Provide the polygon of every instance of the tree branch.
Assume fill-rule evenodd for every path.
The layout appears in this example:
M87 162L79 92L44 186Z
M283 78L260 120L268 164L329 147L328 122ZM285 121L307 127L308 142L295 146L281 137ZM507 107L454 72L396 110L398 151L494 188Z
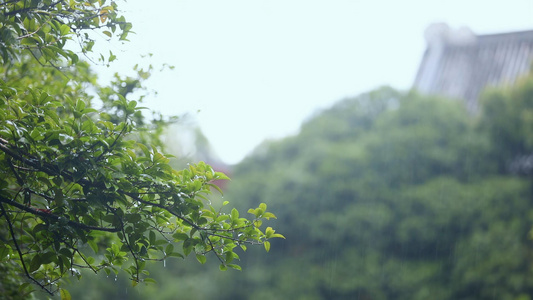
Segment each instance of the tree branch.
M237 230L252 226L252 225L245 226L241 228L226 229L206 228L200 226L171 209L170 207L156 203L144 200L137 195L140 193L134 192L130 192L120 189L116 191L128 196L134 200L145 205L155 206L169 212L174 216L193 228L199 231L204 231L209 235L223 237L235 241L253 244L253 242L240 241L239 239L216 234L216 232L228 232ZM29 159L15 152L8 145L10 144L5 140L0 137L0 150L14 158L36 169L44 172L50 175L60 175L73 182L75 182L74 177L70 172L55 170L54 166L44 163L40 163L35 159ZM60 218L55 215L37 211L31 208L10 200L6 198L8 204L15 203L19 208L42 217L58 220ZM74 222L69 220L69 224L74 227L80 228L86 230L95 230L113 232L117 232L121 230L120 228L110 228L96 227ZM82 178L76 181L80 184L92 188L105 188L105 186L101 184L96 184Z
M9 230L12 237L12 240L19 256L25 275L36 284L43 289L48 293L53 296L53 292L48 289L38 281L30 275L26 266L24 258L17 241L12 225L11 221L9 218L9 216L5 210L1 202L0 204L0 208L5 218L8 225Z
M0 202L13 206L30 213L38 216L42 218L56 221L60 221L61 217L54 214L41 211L32 208L24 205L17 202L4 197L0 195ZM108 227L102 227L92 226L68 220L67 224L73 227L84 230L91 231L117 232L121 230L120 228Z

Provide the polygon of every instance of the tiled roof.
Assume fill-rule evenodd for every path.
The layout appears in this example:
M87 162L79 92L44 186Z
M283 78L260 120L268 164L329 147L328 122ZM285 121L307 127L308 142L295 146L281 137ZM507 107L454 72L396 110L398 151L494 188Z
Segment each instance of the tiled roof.
M413 87L423 93L440 95L464 100L469 111L473 112L477 110L477 100L482 89L487 86L500 86L513 83L517 78L530 72L533 56L533 30L529 31L484 35L476 35L468 29L450 30L446 24L433 24L426 31L426 38L428 45L419 68Z

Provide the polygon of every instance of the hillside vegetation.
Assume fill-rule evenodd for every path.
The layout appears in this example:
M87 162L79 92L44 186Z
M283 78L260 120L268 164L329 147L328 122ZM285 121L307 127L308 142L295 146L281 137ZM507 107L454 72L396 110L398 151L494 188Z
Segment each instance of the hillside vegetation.
M126 293L128 299L139 299L156 291L162 299L343 299L378 300L477 299L528 300L533 293L532 270L532 244L528 235L533 223L531 168L528 164L529 154L533 153L533 78L524 80L513 89L487 92L481 101L482 111L470 116L458 101L429 97L383 88L343 101L309 119L297 135L280 140L266 142L233 170L232 180L223 198L240 208L254 207L265 201L278 218L272 225L288 239L273 241L270 253L266 255L257 248L240 254L242 272L213 272L211 268L191 264L170 264L151 273L160 285L140 287L135 291L120 283L108 283L106 289L113 298L116 293ZM87 295L87 288L79 295Z

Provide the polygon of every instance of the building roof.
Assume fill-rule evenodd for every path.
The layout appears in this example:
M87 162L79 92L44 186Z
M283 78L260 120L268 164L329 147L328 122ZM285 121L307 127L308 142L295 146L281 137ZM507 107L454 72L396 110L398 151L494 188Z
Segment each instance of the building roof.
M418 71L413 87L421 93L440 95L464 100L469 111L474 112L478 109L477 101L481 91L488 86L504 86L514 83L516 79L530 72L533 59L533 30L528 31L483 35L476 35L467 28L452 30L445 24L433 24L426 29L425 37L428 44Z

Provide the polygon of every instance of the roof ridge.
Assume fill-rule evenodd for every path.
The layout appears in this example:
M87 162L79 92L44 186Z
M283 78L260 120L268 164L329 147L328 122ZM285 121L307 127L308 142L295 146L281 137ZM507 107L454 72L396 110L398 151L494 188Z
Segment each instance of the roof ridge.
M522 31L505 32L486 34L484 34L476 35L478 39L490 39L504 37L520 36L531 35L533 39L533 30L520 30Z
M426 29L427 47L418 70L413 87L423 93L440 95L463 100L469 112L475 112L478 108L478 98L481 91L488 86L505 86L513 83L520 77L530 73L533 60L533 30L528 30L478 35L474 34L466 27L456 30L451 29L446 24L438 23Z

